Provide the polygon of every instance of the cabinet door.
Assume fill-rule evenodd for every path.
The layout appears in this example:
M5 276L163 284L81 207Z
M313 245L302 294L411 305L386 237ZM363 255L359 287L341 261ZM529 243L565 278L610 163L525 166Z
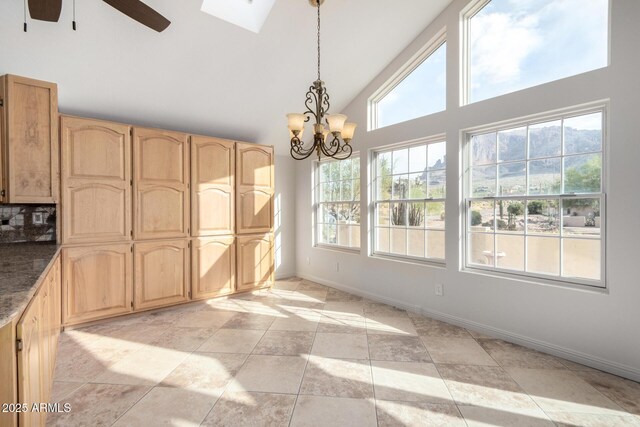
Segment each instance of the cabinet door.
M193 241L192 260L192 294L194 299L202 299L229 294L235 292L235 260L236 254L235 241L234 237L213 237L211 238L201 238Z
M188 138L186 134L149 129L134 128L134 192L135 218L134 235L136 239L152 239L185 237L189 236L189 197L188 186L189 182L188 165Z
M131 241L131 150L130 127L126 125L95 120L63 116L61 120L62 184L62 243L105 242Z
M50 378L53 379L57 349L58 340L61 326L61 281L60 260L60 256L58 256L50 270L50 284L51 288L50 293L50 319L49 323L50 327L50 349L51 353L50 364Z
M134 306L136 310L146 309L174 304L189 300L189 249L187 240L135 243L135 291Z
M5 115L3 144L5 181L2 189L6 191L5 203L57 203L58 199L59 176L58 121L57 88L56 84L10 75L4 76L4 111Z
M50 395L50 388L52 381L51 375L52 345L52 330L51 323L52 313L51 276L48 275L38 292L38 302L40 305L40 341L39 345L40 349L40 356L41 394L42 402L48 402Z
M234 234L234 214L235 210L234 199L235 142L205 137L191 136L191 168L192 236L227 235Z
M31 404L44 402L42 392L41 352L40 345L41 341L40 334L40 310L41 306L37 295L31 301L17 325L17 339L22 341L22 349L18 354L18 365L19 403L26 404L31 408ZM39 426L43 425L43 413L30 411L19 413L19 426Z
M274 265L273 242L273 234L265 234L267 235L245 236L239 236L237 239L237 272L238 278L237 287L239 291L246 291L266 287L273 285Z
M131 244L118 244L114 245L68 248L63 249L63 320L65 324L71 324L80 323L96 319L109 317L130 312L132 308L132 261Z
M236 211L237 223L237 234L243 234L269 232L273 229L273 208L274 178L273 147L253 144L236 143L236 177L237 207Z

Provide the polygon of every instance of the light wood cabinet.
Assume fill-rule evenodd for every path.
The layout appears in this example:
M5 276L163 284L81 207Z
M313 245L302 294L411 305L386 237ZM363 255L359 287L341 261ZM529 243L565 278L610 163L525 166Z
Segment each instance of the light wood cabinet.
M136 240L187 237L189 233L189 161L188 138L187 134L151 129L133 128L134 194L135 218L134 235Z
M235 163L235 142L209 137L191 136L191 219L193 236L231 235L235 230L234 219L235 205L234 185Z
M61 116L62 186L62 242L66 244L128 241L132 240L131 209L131 128L126 125L89 119Z
M263 234L265 235L242 236L238 236L237 241L237 289L240 291L245 291L272 286L274 281L274 239L272 234Z
M63 316L64 324L74 324L131 312L132 308L132 244L115 244L109 245L82 247L72 247L63 249Z
M0 202L17 204L40 203L58 203L59 175L58 113L56 84L10 75L0 76L0 112L2 117L0 127L0 165Z
M185 240L176 240L174 241L146 242L135 244L135 291L134 306L136 310L140 310L170 305L189 300L189 257L189 243Z
M274 156L273 147L246 143L236 143L236 192L237 196L236 225L238 234L251 234L268 232L272 231L274 211L273 197L274 193Z
M16 337L19 343L17 357L17 381L18 398L17 402L28 405L29 410L35 404L46 403L50 400L56 356L58 338L60 331L60 307L58 298L60 279L59 256L49 269L39 288L16 325ZM29 411L19 413L19 426L45 426L46 412Z
M192 293L193 299L204 299L234 293L235 289L236 252L235 239L232 235L225 237L215 237L194 239L192 251Z

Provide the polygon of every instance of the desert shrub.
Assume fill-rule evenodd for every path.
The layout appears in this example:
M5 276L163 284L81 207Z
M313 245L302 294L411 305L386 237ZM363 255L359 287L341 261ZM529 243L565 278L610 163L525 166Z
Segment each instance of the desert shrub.
M482 222L482 216L480 212L476 210L473 210L471 213L471 225L474 226L480 225Z

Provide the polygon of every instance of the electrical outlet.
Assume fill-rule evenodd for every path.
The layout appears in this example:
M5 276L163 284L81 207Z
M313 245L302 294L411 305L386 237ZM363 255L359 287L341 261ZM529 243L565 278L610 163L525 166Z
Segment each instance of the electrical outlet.
M436 284L435 287L435 295L438 296L443 296L444 294L444 285L442 284Z
M339 272L340 271L339 266L339 262L336 262L336 272Z

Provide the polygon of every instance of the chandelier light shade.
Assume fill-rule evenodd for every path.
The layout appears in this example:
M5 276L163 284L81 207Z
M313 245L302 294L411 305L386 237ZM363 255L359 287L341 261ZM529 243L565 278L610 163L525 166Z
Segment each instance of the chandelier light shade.
M346 123L347 116L342 114L328 114L330 106L330 98L320 74L320 7L324 0L309 0L312 6L317 7L317 31L318 69L317 80L313 82L306 95L305 106L307 110L303 113L293 113L287 114L291 148L290 152L292 157L297 160L302 160L308 158L315 152L319 159L323 156L341 160L347 159L352 153L351 143L357 126L355 123ZM313 140L309 145L302 140L305 124L312 120L313 126Z

